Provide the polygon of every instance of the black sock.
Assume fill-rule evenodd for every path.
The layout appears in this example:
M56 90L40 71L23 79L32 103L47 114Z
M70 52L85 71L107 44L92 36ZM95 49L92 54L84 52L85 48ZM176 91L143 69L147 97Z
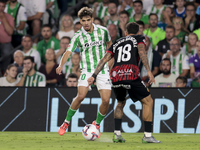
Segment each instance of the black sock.
M152 132L152 122L144 121L144 131L147 132Z
M115 130L121 130L121 125L122 119L118 119L114 118L115 124Z

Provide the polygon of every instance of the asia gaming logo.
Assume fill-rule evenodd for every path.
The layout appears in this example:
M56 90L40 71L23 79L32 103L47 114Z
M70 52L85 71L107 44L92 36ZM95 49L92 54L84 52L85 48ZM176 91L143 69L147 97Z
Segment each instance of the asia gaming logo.
M113 70L112 74L113 77L117 76L118 73L118 76L129 75L131 75L133 73L132 69L120 69L122 70L114 71Z

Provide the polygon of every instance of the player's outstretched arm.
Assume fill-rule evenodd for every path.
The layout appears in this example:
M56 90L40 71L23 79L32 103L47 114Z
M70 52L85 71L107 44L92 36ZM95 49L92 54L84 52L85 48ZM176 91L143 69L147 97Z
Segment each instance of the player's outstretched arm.
M96 77L103 68L104 66L112 57L111 53L109 53L107 52L104 56L99 62L92 76L93 77L88 78L88 80L87 80L89 85L92 85Z
M148 59L146 54L145 45L141 43L142 44L138 44L138 52L141 60L147 71L149 79L149 82L147 83L152 84L154 82L155 84L155 80L153 74L152 74L149 66Z
M59 65L56 69L56 73L60 75L62 74L62 70L63 66L67 61L72 52L71 51L67 51L64 53Z

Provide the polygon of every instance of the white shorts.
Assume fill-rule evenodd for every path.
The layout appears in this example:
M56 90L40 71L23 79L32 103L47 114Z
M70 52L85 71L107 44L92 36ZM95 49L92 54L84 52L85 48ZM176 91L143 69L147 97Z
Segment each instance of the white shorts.
M98 76L97 74L96 81L96 85L98 90L105 89L107 89L111 90L111 84L110 75L108 74L99 74ZM93 73L83 72L82 72L80 77L79 78L78 82L78 86L83 86L87 87L88 85L88 81L87 81L89 77L91 77Z

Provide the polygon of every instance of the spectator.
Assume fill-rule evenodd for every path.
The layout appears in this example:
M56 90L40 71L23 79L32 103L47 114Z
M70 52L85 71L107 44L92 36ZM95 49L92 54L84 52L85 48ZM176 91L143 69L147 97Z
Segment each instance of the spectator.
M45 75L39 72L35 71L34 66L35 66L34 59L33 57L29 56L28 56L24 58L24 64L23 62L24 67L23 69L23 73L18 74L17 78L19 81L17 85L16 86L34 87L45 87L46 85L46 79Z
M152 7L154 4L154 0L141 0L143 3L143 13L147 14L146 13L146 9L147 11L148 7Z
M107 27L108 30L110 34L112 42L113 42L120 38L117 33L118 33L118 30L116 25L114 24L109 24Z
M119 11L120 12L124 10L128 12L129 14L129 18L132 18L135 13L134 9L133 8L133 0L124 0L122 3L121 7Z
M56 38L60 40L63 36L69 36L71 38L73 37L75 32L74 33L74 29L73 18L69 15L64 15L61 20L60 27L60 31L58 31L57 35L56 33Z
M70 42L70 37L62 37L60 41L60 49L56 50L55 51L57 63L58 64L60 63L62 55L64 54ZM67 73L68 69L72 67L71 58L70 56L69 58L65 64L64 66L63 64L63 73L65 74Z
M186 0L175 0L175 9L174 10L177 17L179 17L184 18L186 15L186 7L185 9Z
M175 87L175 85L176 75L172 74L171 71L171 64L170 59L166 58L164 58L161 62L161 72L163 73L155 77L155 85L153 82L152 87Z
M172 21L174 16L175 16L174 10L170 7L166 7L164 11L163 9L162 16L163 14L162 19L159 23L158 21L158 27L159 27L164 30L165 30L166 26L168 25L172 25Z
M6 77L1 77L0 80L0 86L15 86L18 82L18 80L16 80L17 72L17 67L16 66L11 64L11 65L8 66L6 70Z
M77 87L78 83L78 78L76 74L72 73L70 74L69 74L67 79L66 80L66 86L69 87Z
M2 75L6 70L7 66L9 65L11 61L11 57L8 57L8 56L11 51L11 37L13 33L14 29L14 21L12 16L7 13L4 12L5 7L6 5L6 1L4 0L0 0L0 57L7 57L0 63L0 67L2 72Z
M46 85L47 87L52 86L60 85L59 84L62 79L62 76L61 76L57 74L56 73L56 69L58 66L58 65L55 60L55 53L53 49L47 49L46 52L45 57L47 61L46 60L46 64L41 66L39 70L39 72L40 72L46 76Z
M43 20L43 24L51 24L51 19L53 18L54 8L53 9L54 5L54 1L56 0L46 0L46 10L43 15L43 19L41 20Z
M154 5L152 7L148 7L147 11L146 9L146 14L149 15L152 13L156 13L158 17L158 20L159 22L162 21L162 13L165 9L166 7L167 6L163 5L164 0L154 0Z
M133 16L133 17L130 18L129 22L143 21L143 22L145 25L145 29L149 27L149 16L143 13L142 12L143 8L143 4L142 1L138 0L136 0L133 4L133 6L135 13Z
M188 60L189 62L188 56L183 54L180 52L181 44L180 40L178 38L174 37L170 42L170 51L168 51L165 55L164 53L163 58L169 58L172 64L171 71L171 72L177 76L187 76L189 71L189 64Z
M26 35L24 36L23 36L21 44L22 44L23 48L24 57L25 56L32 56L34 58L35 64L35 69L38 70L39 70L39 69L41 65L41 59L40 55L38 51L32 48L33 43L32 40L31 36L30 35Z
M71 57L71 59L72 67L67 70L65 78L67 78L70 73L72 73L76 74L79 79L80 75L80 64L79 66L81 58L79 53L74 53Z
M158 51L161 56L162 57L169 49L170 51L170 44L169 44L172 38L174 37L175 33L175 29L172 25L168 25L166 28L166 36L164 40L159 41L155 49L157 51Z
M110 1L110 3L108 5L108 11L109 15L105 16L104 19L104 25L106 26L110 24L120 25L119 24L119 18L117 13L118 3L114 2L115 1Z
M191 33L189 34L188 43L187 44L183 46L182 51L183 54L188 55L189 58L196 53L196 43L198 40L198 38L196 34L195 33Z
M196 44L197 53L196 53L189 59L190 69L190 78L194 79L193 80L191 84L191 87L200 87L200 42L199 40Z
M180 17L174 17L173 20L173 25L175 29L175 36L180 40L182 45L188 42L188 34L187 29L186 31L184 27L183 23L184 25L182 18Z
M26 30L25 26L27 19L26 12L27 14L25 7L16 0L10 0L6 6L5 10L4 11L9 14L14 18L15 22L15 27L14 32L12 36L12 42L11 42L13 47L16 47L21 44L22 36L26 34Z
M194 4L195 3L188 3L186 6L186 17L184 19L185 29L186 29L190 32L192 32L197 29L199 28L200 24L200 16L196 14L196 8Z
M198 36L198 40L200 40L200 28L198 29L197 29L192 33L194 33Z
M74 26L74 33L75 33L79 30L80 30L82 26L80 22L76 22Z
M27 12L27 18L28 16L27 21L28 19L27 23L29 27L27 33L31 35L35 35L34 36L40 33L40 29L42 24L41 18L42 20L43 14L46 10L46 1L44 0L18 0L19 4L20 3L26 8ZM36 47L36 46L38 42L38 38L35 38L33 46Z
M153 41L153 48L154 50L158 42L164 39L165 39L165 30L164 32L161 28L157 27L158 21L158 16L155 14L150 14L149 17L149 28L144 30L144 34L147 36L149 36L153 39L152 43Z
M126 25L129 21L129 16L128 12L124 10L125 11L121 11L119 14L119 23L118 30L119 28L120 37L125 36L125 31Z
M187 78L183 76L180 76L176 78L176 87L182 88L186 87L187 83Z
M144 35L143 33L144 31L144 25L143 21L139 21L135 22L139 25L139 34Z
M23 53L21 50L17 50L17 52L16 50L13 56L14 58L14 63L13 66L14 64L17 68L17 74L21 73L23 69L24 54Z
M151 71L154 76L156 76L159 72L159 66L161 61L161 57L158 52L157 52L152 49L152 45L151 41L149 37L145 36L146 46L146 51L149 63L149 66ZM141 79L145 82L146 86L149 86L148 81L147 71L142 62L141 61L139 65L140 75Z
M102 20L103 19L101 19L97 17L95 17L93 21L94 24L104 26L104 24Z
M43 63L45 64L46 63L45 54L47 49L51 48L55 50L60 49L59 40L52 36L52 31L51 26L47 25L43 25L41 33L44 39L38 43L37 48L37 49L40 54L42 62Z
M102 0L102 2L101 3L97 2L96 1L93 5L94 7L93 14L93 18L97 17L103 20L106 15L107 17L108 13L108 8L109 0Z

